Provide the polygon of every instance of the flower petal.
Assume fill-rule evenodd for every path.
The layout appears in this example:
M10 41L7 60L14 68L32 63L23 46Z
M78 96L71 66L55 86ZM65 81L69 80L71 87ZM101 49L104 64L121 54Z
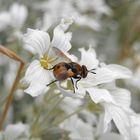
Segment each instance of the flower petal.
M87 51L84 49L82 48L78 50L81 52L81 59L80 64L83 65L85 64L89 70L97 67L99 63L99 62L96 58L96 54L93 48L90 47Z
M115 80L116 79L121 79L119 78L123 79L130 78L132 77L132 72L127 68L123 66L115 64L109 64L111 65L106 65L106 66L109 70L113 72Z
M46 70L41 67L39 62L38 60L34 60L30 65L27 70L25 74L25 76L22 80L22 82L28 83L29 85L29 87L24 91L27 93L31 95L32 96L36 96L40 94L45 93L48 89L48 87L46 85L50 83L52 79L50 72Z
M92 100L96 103L100 103L104 102L111 103L115 103L114 99L112 97L109 92L105 89L92 88L88 88L85 90L87 90Z
M38 30L28 29L26 34L24 36L23 40L25 44L24 48L31 52L31 53L35 54L39 54L40 57L43 57L43 54L47 53L45 52L48 51L50 44L50 38L48 34L48 33Z
M48 91L49 87L47 87L47 86L36 82L32 82L26 90L24 90L24 92L32 96L33 97L35 97L45 93Z
M37 83L48 84L51 80L52 79L50 75L50 71L48 71L41 67L40 62L38 60L34 60L29 66L27 69L26 74L25 72L25 77L23 78L23 82L24 81L29 84L30 83L33 81L36 81L37 79Z
M67 52L71 47L70 41L72 36L72 34L70 32L66 33L63 32L69 27L69 26L72 22L71 21L66 23L62 20L61 24L60 24L54 29L53 38L51 44L51 46L57 47L59 49L64 52Z
M111 119L111 117L114 122L120 133L124 136L130 138L130 120L129 116L125 110L124 110L120 107L116 106L112 104L104 104L105 111L104 126L107 126Z
M131 103L131 99L130 92L128 90L119 88L115 88L115 89L110 91L112 96L117 104L119 106L123 108L129 108Z
M140 114L133 114L135 115L131 116L131 120L132 128L131 127L133 139L140 140Z
M110 133L106 133L101 136L100 139L101 140L124 140L124 139L121 135L111 132Z

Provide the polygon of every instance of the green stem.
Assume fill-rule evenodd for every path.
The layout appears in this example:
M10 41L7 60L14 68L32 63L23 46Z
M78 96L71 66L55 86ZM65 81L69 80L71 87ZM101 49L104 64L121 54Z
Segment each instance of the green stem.
M32 123L31 126L34 127L34 126L38 121L41 115L42 110L43 112L43 108L44 104L41 108L40 106L40 110L39 110L35 119ZM59 98L57 97L61 95L59 94L55 94L54 96L50 96L47 100L47 105L52 99L57 98Z
M58 126L56 125L58 125L67 119L78 113L82 110L83 110L84 107L81 107L79 108L75 111L68 115L62 118L62 119L52 125Z

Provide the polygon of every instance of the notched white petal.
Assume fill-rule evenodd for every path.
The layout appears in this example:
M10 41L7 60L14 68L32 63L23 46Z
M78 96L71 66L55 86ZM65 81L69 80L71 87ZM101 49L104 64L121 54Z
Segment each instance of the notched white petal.
M71 23L62 23L60 24L54 29L52 43L51 41L51 46L54 46L61 50L61 51L66 52L71 48L71 46L70 41L72 37L72 33L70 32L64 33L64 31L68 28Z

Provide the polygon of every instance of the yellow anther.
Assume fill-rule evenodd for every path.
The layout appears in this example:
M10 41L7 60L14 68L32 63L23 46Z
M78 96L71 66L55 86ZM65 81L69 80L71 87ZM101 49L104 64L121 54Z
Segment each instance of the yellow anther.
M43 58L41 58L40 61L41 66L45 69L48 69L48 61Z

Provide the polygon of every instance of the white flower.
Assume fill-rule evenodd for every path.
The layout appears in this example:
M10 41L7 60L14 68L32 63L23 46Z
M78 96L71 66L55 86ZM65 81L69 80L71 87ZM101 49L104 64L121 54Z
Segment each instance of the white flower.
M103 124L103 131L105 132L108 128L109 122L110 124L112 119L113 120L120 133L125 137L127 138L131 137L131 129L130 116L134 114L133 113L130 108L130 104L131 100L130 96L130 92L124 89L122 89L114 87L111 89L104 87L104 89L98 89L98 91L96 91L96 89L90 89L88 90L91 98L95 103L99 103L104 109L104 113ZM93 91L95 90L95 92Z
M83 78L80 82L79 80L79 84L85 85L85 87L89 85L90 83L90 86L89 87L98 85L104 83L108 83L113 81L117 79L123 79L130 78L132 75L131 71L128 69L122 66L114 64L110 64L108 65L104 64L100 64L101 67L97 67L99 63L99 62L96 58L96 54L94 50L91 48L89 48L86 52L84 49L80 49L81 55L81 59L80 63L81 65L85 64L89 70L94 68L96 69L96 73L95 75L90 73L88 75L84 80ZM86 84L87 83L89 84Z
M111 120L113 120L121 134L124 136L128 137L129 136L130 128L130 122L129 115L132 113L130 107L131 98L130 97L130 92L124 89L120 89L118 88L114 85L114 81L117 79L121 79L130 78L132 74L128 69L122 66L113 64L108 65L102 64L101 63L99 67L98 68L99 62L96 58L96 54L93 48L89 48L86 52L84 49L80 49L81 53L81 61L79 62L82 66L82 64L86 65L88 70L95 69L96 74L91 73L89 72L86 78L82 78L77 84L78 89L77 90L75 86L76 92L76 94L69 93L60 88L62 92L70 96L75 97L83 97L86 93L87 92L93 101L94 103L102 105L105 111L104 122L104 126L103 130L107 130L109 122L110 124ZM110 85L110 87L108 86L106 85Z
M98 126L97 136L98 135L100 135L106 131L111 127L109 127L111 122L112 121L113 121L119 131L119 132L124 139L127 140L131 140L132 138L132 128L131 117L135 115L134 114L130 107L131 97L130 98L130 93L129 91L124 89L118 88L111 84L108 84L112 86L104 86L110 95L111 99L112 97L112 101L111 103L109 99L108 102L106 97L106 100L99 100L98 104L99 103L104 109L104 113L102 115L101 113L100 122ZM99 97L99 98L103 99L100 97ZM96 96L98 96L97 94ZM99 96L101 96L100 94ZM94 92L93 93L94 95Z
M48 70L47 69L52 67L52 65L57 63L58 60L56 59L62 59L60 58L56 58L56 54L53 53L50 48L54 46L57 48L58 48L65 53L66 52L71 48L70 39L71 41L71 34L70 32L64 33L64 32L69 26L72 22L67 22L64 20L62 20L60 24L55 28L53 34L53 38L51 42L50 41L50 37L48 33L38 30L28 29L28 31L26 35L25 33L24 40L25 44L25 48L34 54L36 54L38 55L38 59L34 60L29 66L25 74L23 81L27 82L29 85L29 87L24 91L27 93L33 96L37 96L47 91L49 87L45 86L50 83L53 79L51 75L51 72Z
M129 113L131 112L130 109L130 101L131 103L130 96L130 92L126 90L117 88L115 86L110 88L104 86L104 87L99 84L101 84L113 82L114 80L119 79L130 78L132 74L128 69L122 66L117 65L113 64L107 65L103 64L105 65L101 65L101 67L97 68L96 73L95 75L91 74L85 79L83 79L80 81L79 82L80 88L83 87L86 92L87 90L92 100L96 103L100 103L103 107L105 111L104 124L104 128L105 130L107 126L106 125L112 120L113 120L119 130L121 134L127 137L130 135L130 126ZM85 63L89 69L95 68L97 67L92 67L93 64L93 66L98 63L97 62L95 58L95 53L91 53L93 54L89 53L94 50L90 49L89 49L86 55L84 50L81 50L82 57L81 61L83 64L84 60L90 60L90 58L94 58L92 61L88 62Z
M117 79L121 79L130 78L132 74L130 70L122 66L114 64L107 65L103 64L100 64L100 65L98 68L99 62L96 58L96 54L94 50L91 48L89 48L86 52L84 49L80 49L81 53L81 59L80 63L81 65L85 64L88 69L88 70L95 69L97 70L93 71L97 74L93 74L89 72L86 78L85 79L81 79L78 83L78 86L82 87L86 90L91 90L92 87L97 93L99 89L95 86L101 85L100 84L112 82ZM102 92L106 92L107 91L101 90Z
M29 127L28 125L20 123L16 124L12 124L8 125L4 132L4 136L6 140L18 140L23 137L29 137L30 134Z

